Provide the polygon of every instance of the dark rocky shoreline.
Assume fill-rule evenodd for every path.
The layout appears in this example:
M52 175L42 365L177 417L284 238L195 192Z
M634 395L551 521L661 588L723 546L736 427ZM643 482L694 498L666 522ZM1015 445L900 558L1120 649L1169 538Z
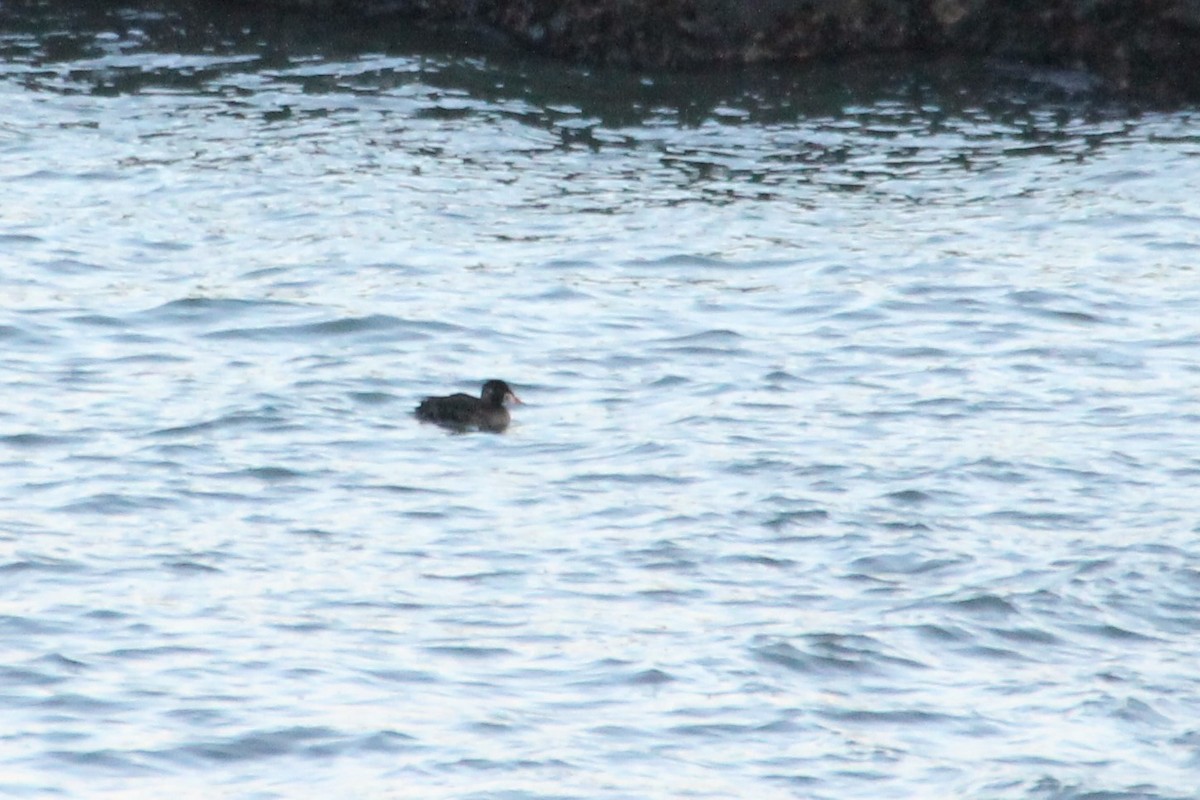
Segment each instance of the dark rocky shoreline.
M405 15L435 20L479 23L499 31L533 50L572 61L595 64L678 68L713 64L829 60L878 53L959 54L1000 57L1031 65L1085 70L1101 77L1109 86L1150 101L1200 100L1200 0L272 0L278 5L299 9L344 12L359 15Z

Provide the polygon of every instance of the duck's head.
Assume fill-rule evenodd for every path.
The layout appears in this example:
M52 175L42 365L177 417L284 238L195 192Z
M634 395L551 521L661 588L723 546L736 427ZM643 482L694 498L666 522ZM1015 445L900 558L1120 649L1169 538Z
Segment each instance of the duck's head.
M507 402L518 404L524 404L504 380L487 380L483 385L481 393L481 400L486 406L501 407Z

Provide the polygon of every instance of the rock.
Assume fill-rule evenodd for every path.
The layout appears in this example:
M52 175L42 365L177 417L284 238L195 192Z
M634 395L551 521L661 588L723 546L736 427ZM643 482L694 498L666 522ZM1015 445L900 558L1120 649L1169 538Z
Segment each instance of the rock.
M959 52L997 56L1029 64L1083 69L1099 75L1115 88L1155 100L1200 99L1200 3L1195 0L1045 0L1027 3L1016 0L934 0L930 9L947 45Z
M704 64L826 60L858 55L902 51L934 55L947 52L1000 57L1032 65L1086 69L1120 90L1157 100L1200 99L1200 0L275 0L285 5L333 8L371 14L387 13L486 23L536 51L575 61L643 67L690 67Z

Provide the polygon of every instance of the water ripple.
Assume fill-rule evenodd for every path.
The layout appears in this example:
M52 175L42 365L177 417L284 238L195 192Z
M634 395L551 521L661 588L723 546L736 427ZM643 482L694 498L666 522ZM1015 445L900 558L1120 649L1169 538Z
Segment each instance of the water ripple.
M1192 112L1127 114L1103 98L989 64L876 64L678 76L545 68L501 46L467 52L460 33L419 31L381 16L365 31L292 16L283 27L248 6L191 26L185 4L164 11L70 3L5 9L15 21L0 39L0 171L10 192L0 232L0 337L8 353L0 434L7 491L0 534L0 676L5 678L1 793L22 796L234 795L484 797L792 797L1183 798L1195 794L1192 676L1200 614L1194 399L1199 393L1194 197L1200 152ZM470 391L492 376L511 381L524 400L504 436L447 435L411 414L425 394Z

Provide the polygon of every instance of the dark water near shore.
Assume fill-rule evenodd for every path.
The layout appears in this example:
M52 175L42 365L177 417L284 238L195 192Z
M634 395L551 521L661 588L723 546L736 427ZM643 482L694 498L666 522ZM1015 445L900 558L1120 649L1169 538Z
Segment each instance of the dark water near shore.
M0 796L238 798L1195 798L1200 780L1200 445L1200 157L1195 111L1131 111L1072 77L983 64L880 64L681 75L611 73L563 66L390 22L324 36L293 17L271 21L63 7L0 16L0 343L4 346L0 440ZM506 435L451 435L409 415L422 394L476 389L489 376L509 379L526 401Z

